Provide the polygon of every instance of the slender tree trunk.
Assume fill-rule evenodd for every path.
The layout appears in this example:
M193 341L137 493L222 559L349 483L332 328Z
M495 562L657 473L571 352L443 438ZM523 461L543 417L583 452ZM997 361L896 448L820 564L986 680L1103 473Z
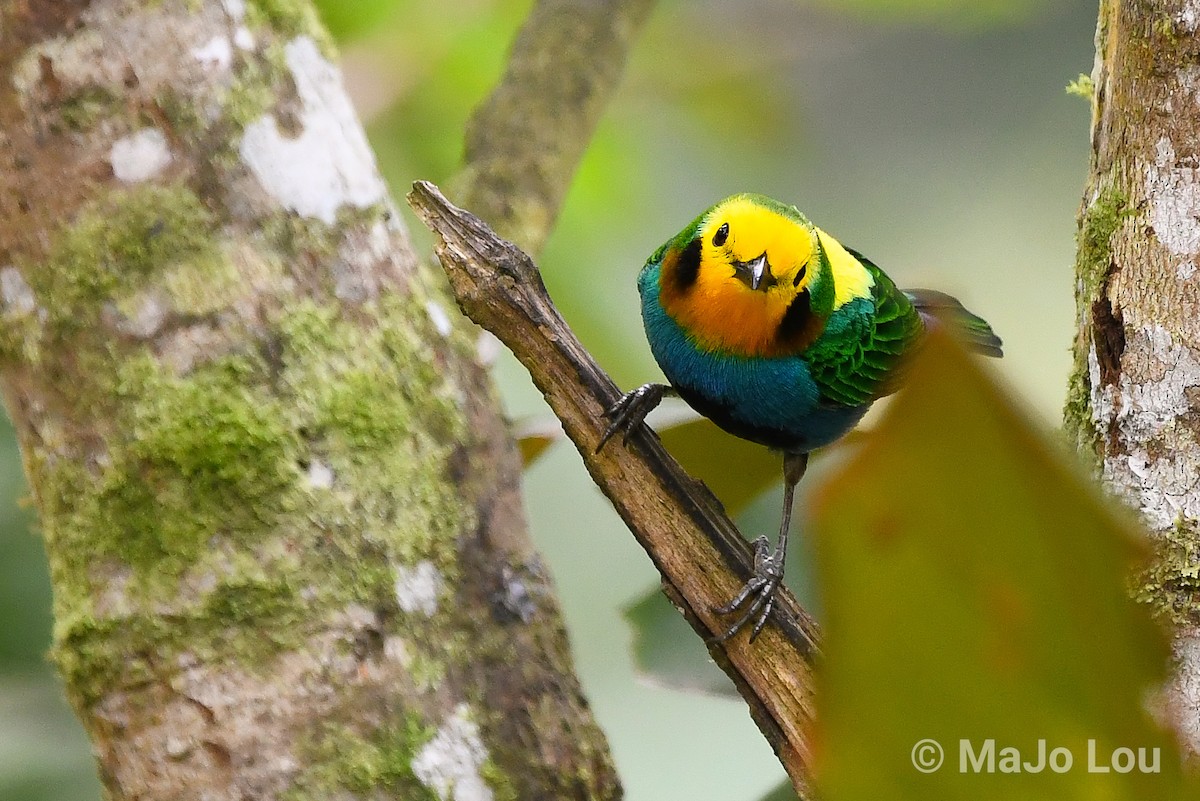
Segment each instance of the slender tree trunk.
M1197 0L1102 0L1097 34L1091 171L1081 210L1077 267L1078 335L1075 346L1076 366L1069 389L1066 422L1083 452L1092 454L1107 486L1139 509L1157 545L1155 563L1141 579L1138 596L1175 627L1176 678L1169 692L1169 715L1194 753L1200 753L1200 528L1200 164L1200 8Z
M41 520L54 585L54 659L95 748L106 792L112 799L437 798L612 798L620 795L605 744L577 687L552 589L526 537L518 492L519 464L474 351L474 333L458 319L434 274L416 261L330 59L331 47L308 4L204 0L16 0L0 10L0 378Z

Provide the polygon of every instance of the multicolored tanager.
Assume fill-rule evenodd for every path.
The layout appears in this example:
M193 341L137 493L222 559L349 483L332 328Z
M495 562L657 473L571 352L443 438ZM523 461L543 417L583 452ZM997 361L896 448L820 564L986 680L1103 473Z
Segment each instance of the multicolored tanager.
M755 540L755 574L730 602L716 610L722 616L745 610L718 639L723 642L753 619L752 640L759 634L771 613L782 576L795 487L805 470L809 453L842 437L859 421L875 400L896 390L907 358L931 326L948 325L976 352L1001 357L1001 342L987 323L946 294L929 290L899 290L878 266L813 225L798 209L761 195L739 193L715 204L653 253L638 277L645 331L653 354L671 385L646 384L624 395L606 414L611 421L599 448L618 430L627 436L667 394L676 394L727 432L783 452L785 494L781 526L774 550L764 536Z

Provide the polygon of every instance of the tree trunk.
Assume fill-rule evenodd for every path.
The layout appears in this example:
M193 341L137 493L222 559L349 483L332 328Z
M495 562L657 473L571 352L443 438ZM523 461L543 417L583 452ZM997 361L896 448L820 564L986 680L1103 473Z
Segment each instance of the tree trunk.
M607 750L577 685L552 588L526 537L518 491L519 465L472 341L435 276L415 259L330 59L331 47L308 4L166 0L16 1L0 11L0 376L40 516L54 586L54 659L97 753L102 780L112 799L437 798L614 798L620 794Z
M1097 33L1091 171L1081 211L1077 271L1078 335L1065 423L1083 452L1092 454L1107 486L1140 510L1157 546L1154 563L1141 579L1137 596L1174 625L1176 676L1168 694L1169 715L1193 753L1200 753L1200 585L1197 575L1200 546L1200 277L1196 276L1200 249L1200 68L1200 4L1194 0L1102 0Z

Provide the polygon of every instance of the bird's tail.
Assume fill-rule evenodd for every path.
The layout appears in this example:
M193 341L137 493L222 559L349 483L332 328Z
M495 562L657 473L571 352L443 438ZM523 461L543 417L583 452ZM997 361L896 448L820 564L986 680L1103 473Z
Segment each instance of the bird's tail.
M999 357L1003 355L1002 342L985 320L969 311L954 297L938 291L925 289L910 289L903 291L918 311L927 326L945 326L959 337L974 351L987 356Z

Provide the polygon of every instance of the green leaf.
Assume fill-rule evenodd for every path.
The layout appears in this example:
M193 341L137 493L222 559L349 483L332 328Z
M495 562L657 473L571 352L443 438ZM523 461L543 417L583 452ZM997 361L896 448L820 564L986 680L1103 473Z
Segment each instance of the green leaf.
M798 797L796 792L790 782L785 781L777 786L759 801L798 801Z
M668 423L655 423L662 442L689 474L704 481L722 503L728 514L735 515L746 509L752 501L773 484L782 483L782 461L780 455L761 446L728 434L707 419L687 410Z
M741 517L755 511L766 490L782 487L782 456L775 451L724 432L708 419L700 416L689 408L680 406L655 416L654 426L665 446L689 474L703 481L720 501L729 515L736 518L740 528L750 539L765 533L773 536L778 526L782 495L774 500L773 522L764 527L761 514L754 514L752 519L743 521ZM803 516L805 490L818 484L831 463L837 463L869 435L855 429L835 444L816 453L801 488L796 515Z
M703 643L695 634L681 615L671 604L659 589L654 588L633 604L622 611L634 631L633 644L634 658L639 677L651 683L674 689L733 697L738 697L731 681L711 660Z
M908 799L1055 799L1168 799L1185 797L1175 745L1149 719L1144 709L1149 692L1163 681L1168 654L1160 632L1127 596L1127 578L1138 551L1130 525L1052 451L973 360L943 336L933 336L911 370L907 388L849 467L822 491L815 510L816 563L822 584L825 636L815 743L817 778L822 798L837 801ZM1065 771L1001 773L1005 747L1036 768L1040 743L1069 752L1073 765ZM1159 748L1160 774L1089 771L1089 742L1098 768L1110 767L1115 748L1144 749L1148 759ZM935 749L917 743L935 740L946 756L940 769L926 774L915 769L912 757L928 758ZM986 755L988 741L995 743L995 773L973 773L970 762ZM966 771L960 771L963 742L970 744Z

